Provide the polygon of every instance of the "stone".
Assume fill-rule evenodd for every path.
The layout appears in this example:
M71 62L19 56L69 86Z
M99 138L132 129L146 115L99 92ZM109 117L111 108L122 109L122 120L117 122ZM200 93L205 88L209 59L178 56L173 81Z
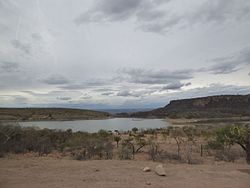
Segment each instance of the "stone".
M162 164L160 164L156 166L155 169L155 173L160 176L166 176L166 173L164 168Z
M146 182L146 185L151 185L151 183L150 182Z
M152 170L148 167L144 167L143 170L143 172L150 172Z

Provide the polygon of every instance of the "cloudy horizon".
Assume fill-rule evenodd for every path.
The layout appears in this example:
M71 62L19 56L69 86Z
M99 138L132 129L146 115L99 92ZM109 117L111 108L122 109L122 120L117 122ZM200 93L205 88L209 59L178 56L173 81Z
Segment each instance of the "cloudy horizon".
M250 0L244 0L85 0L76 0L72 1L62 0L0 0L0 107L64 107L97 109L120 108L154 108L165 106L170 100L213 95L232 94L250 94Z

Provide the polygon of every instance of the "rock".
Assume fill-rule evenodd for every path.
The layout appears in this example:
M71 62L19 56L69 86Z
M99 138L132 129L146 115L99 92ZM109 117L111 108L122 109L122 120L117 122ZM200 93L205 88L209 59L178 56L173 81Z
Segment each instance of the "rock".
M158 164L155 168L155 171L157 175L162 176L166 176L166 173L164 168L162 164L159 165Z
M143 170L143 172L150 172L152 170L148 167L144 167Z
M146 185L151 185L151 183L150 182L146 182Z

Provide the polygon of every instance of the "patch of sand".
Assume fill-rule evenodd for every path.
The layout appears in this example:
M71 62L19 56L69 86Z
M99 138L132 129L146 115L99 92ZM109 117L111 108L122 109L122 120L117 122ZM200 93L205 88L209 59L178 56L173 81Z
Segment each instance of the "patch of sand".
M165 177L161 177L155 174L154 169L158 163L149 161L134 161L104 160L79 161L64 159L57 159L46 157L17 157L13 158L6 158L0 159L0 187L3 188L78 188L113 188L117 187L122 188L134 187L139 188L145 187L164 188L192 188L200 188L246 188L250 187L250 165L233 163L219 163L208 165L169 164L169 163L164 164L167 175ZM146 166L150 167L153 170L150 172L143 172L142 168Z

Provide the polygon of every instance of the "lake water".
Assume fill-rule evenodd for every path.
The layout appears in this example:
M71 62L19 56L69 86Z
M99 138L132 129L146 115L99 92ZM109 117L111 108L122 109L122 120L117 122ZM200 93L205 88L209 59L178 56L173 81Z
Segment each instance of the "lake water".
M125 131L130 130L135 127L139 129L158 128L166 127L171 124L161 119L142 119L120 118L112 118L114 119L96 120L87 120L65 121L44 121L24 122L20 122L21 127L22 126L35 126L40 128L59 129L64 130L71 129L74 131L83 131L93 133L93 132L97 132L101 129L115 131L113 130Z

